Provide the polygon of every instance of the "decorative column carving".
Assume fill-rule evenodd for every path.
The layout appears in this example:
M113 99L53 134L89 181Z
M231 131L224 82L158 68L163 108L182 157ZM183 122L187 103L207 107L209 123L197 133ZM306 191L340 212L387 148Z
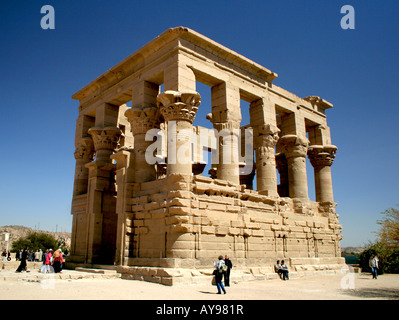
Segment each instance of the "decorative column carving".
M148 131L152 129L160 129L161 116L157 107L149 107L144 109L138 108L132 108L126 111L125 115L128 119L131 125L131 131L134 137L134 151L135 159L134 157L135 171L135 182L143 182L156 180L157 176L155 164L150 164L146 159L146 151L149 145L152 144L152 141L145 141L145 136Z
M175 174L192 175L192 154L191 145L192 125L201 100L200 94L193 90L177 91L168 90L158 95L157 100L159 109L164 118L167 123L168 154L167 175Z
M87 203L89 204L87 208L87 227L86 232L87 236L86 240L87 242L85 258L87 263L110 263L113 259L116 242L117 218L115 211L116 205L115 171L116 167L112 162L111 156L118 145L119 139L121 135L121 130L116 127L92 127L87 132L92 136L96 153L96 160L85 165L89 170L89 180L87 196Z
M117 127L107 127L103 128L99 127L93 127L88 130L88 133L92 136L96 153L96 162L102 162L111 163L111 159L110 157L118 145L121 134L121 130Z
M308 189L307 182L306 165L306 161L307 149L309 144L309 140L305 137L294 135L286 135L280 138L280 142L285 154L287 161L288 167L289 189L289 196L292 198L297 198L308 199Z
M337 149L337 147L332 145L311 145L308 150L308 156L311 163L314 168L315 185L316 193L316 202L333 202L333 191L331 173L331 166L333 163Z
M277 189L276 160L275 162L275 147L279 138L278 134L280 131L275 125L269 124L265 124L258 128L259 135L255 141L256 164L257 176L257 188L259 193L274 197L278 196Z
M87 193L87 189L88 183L89 172L85 165L93 160L95 151L94 149L93 140L89 137L85 137L80 140L76 147L74 154L76 161L75 174L73 195L78 195Z

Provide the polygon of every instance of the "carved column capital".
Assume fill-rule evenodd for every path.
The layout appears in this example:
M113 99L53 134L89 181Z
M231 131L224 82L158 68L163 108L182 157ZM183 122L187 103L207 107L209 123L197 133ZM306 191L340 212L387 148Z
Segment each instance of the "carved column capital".
M279 141L279 142L284 149L284 153L285 153L287 159L293 157L306 157L309 143L309 141L306 137L294 135L286 135L282 137L281 137Z
M231 132L229 133L233 133L236 128L236 130L240 129L240 122L236 121L229 120L225 122L215 122L213 123L214 127L217 131L228 130Z
M193 123L197 111L200 104L201 100L200 94L195 91L190 90L182 91L183 92L168 90L158 95L157 100L159 109L161 113L164 117L166 121L181 120L185 120Z
M154 107L150 107L142 109L138 108L133 108L129 109L125 112L125 116L126 116L131 125L131 131L134 136L140 134L146 134L148 130L155 128L160 128L161 116L158 108Z
M258 130L259 136L256 137L257 141L256 145L256 149L260 156L261 155L265 155L272 151L274 152L274 148L278 142L279 138L278 134L280 131L277 126L270 124L265 124L263 125L258 127Z
M313 145L308 147L308 156L311 163L313 167L320 167L330 166L332 165L335 158L335 154L337 150L337 147L333 145L324 145L326 146L318 145Z
M95 151L94 148L93 140L89 137L85 137L80 140L76 146L75 153L74 151L74 156L76 160L80 159L84 159L88 161L88 162L93 160Z
M93 127L88 130L88 133L92 136L94 144L95 149L96 151L103 150L115 150L119 142L119 139L121 135L121 130L117 127L107 127L103 128L99 127Z

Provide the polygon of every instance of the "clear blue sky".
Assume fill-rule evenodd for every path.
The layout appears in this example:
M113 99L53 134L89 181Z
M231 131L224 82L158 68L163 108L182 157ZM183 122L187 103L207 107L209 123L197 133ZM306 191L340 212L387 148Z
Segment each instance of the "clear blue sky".
M0 225L18 224L50 230L70 230L72 222L70 212L75 162L73 155L75 122L78 114L78 102L71 99L71 95L168 28L182 25L191 28L279 74L274 83L302 97L318 95L334 104L334 108L327 111L328 123L331 128L333 144L338 146L337 156L332 168L335 198L343 229L343 246L362 245L373 239L382 211L399 203L398 133L399 103L398 77L399 73L399 4L398 0L382 1L133 1L21 0L17 1L0 1L0 112L2 123L0 127L1 141ZM355 8L355 30L344 30L340 27L341 7L347 3ZM40 28L41 6L53 5L55 12L55 30L44 30ZM313 183L309 181L310 195L314 198ZM211 109L204 99L202 106Z

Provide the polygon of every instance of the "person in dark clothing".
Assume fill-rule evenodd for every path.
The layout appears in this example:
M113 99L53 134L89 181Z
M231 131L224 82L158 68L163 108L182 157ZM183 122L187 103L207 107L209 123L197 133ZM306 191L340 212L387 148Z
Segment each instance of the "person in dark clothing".
M28 251L26 248L22 253L21 258L21 262L19 266L16 271L17 272L19 272L24 271L29 272L29 270L27 270L27 263L28 255Z
M284 272L283 271L281 267L280 260L277 260L277 262L274 267L276 273L279 275L280 279L282 279L282 276Z
M289 272L288 267L285 263L283 259L281 262L281 268L283 276L283 280L289 280Z
M226 272L224 274L224 285L226 286L230 286L230 272L233 266L231 261L227 255L225 255L225 260L224 258L225 263L228 268Z
M214 263L214 267L216 268L213 273L215 276L215 280L218 291L217 294L221 294L222 289L225 295L226 293L226 291L223 285L222 281L223 277L223 273L225 273L225 263L223 259L223 256L219 256L219 261L215 262Z
M61 273L62 271L62 266L63 260L62 253L61 249L59 249L54 252L53 260L53 264L54 272L57 273Z

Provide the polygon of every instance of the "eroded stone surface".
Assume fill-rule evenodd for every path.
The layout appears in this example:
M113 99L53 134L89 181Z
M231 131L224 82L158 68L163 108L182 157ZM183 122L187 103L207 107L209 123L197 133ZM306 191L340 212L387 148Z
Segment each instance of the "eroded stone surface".
M111 264L120 265L127 277L170 284L177 278L200 276L194 269L209 268L220 254L228 254L236 266L252 268L250 273L263 278L271 277L267 271L278 259L285 259L294 271L334 269L344 261L340 256L341 227L339 223L332 191L331 168L337 147L332 145L324 111L333 105L317 96L301 98L271 83L278 75L188 28L179 27L168 30L73 95L80 103L75 140L76 171L72 208L73 220L71 262L76 265ZM306 168L306 156L310 159L315 171L316 202L309 201ZM210 86L212 106L202 106L200 94L196 90L196 80ZM210 128L192 126L199 108L209 108ZM206 177L203 149L218 151L211 161L210 177ZM249 101L250 123L242 123L240 100ZM249 149L242 133L250 129L251 144ZM255 157L243 157L243 149L255 152ZM214 131L219 138L212 141Z

